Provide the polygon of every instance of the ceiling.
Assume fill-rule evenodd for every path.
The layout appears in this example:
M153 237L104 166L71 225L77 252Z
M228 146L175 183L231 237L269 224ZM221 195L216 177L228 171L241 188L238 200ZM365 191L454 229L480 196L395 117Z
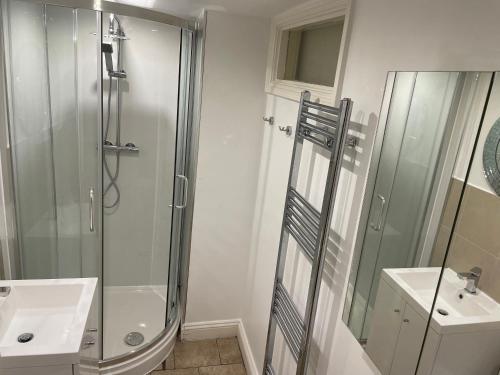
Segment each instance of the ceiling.
M115 0L118 2L157 10L180 16L197 16L203 8L211 10L216 10L236 14L264 17L271 17L279 13L305 1L306 0Z

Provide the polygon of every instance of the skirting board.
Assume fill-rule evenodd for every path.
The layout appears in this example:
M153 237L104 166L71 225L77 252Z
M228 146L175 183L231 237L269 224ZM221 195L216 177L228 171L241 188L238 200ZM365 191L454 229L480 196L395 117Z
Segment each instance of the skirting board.
M243 323L241 319L236 319L232 320L226 320L191 323L186 323L182 326L181 333L182 340L192 341L199 340L220 338L237 336L239 344L242 354L246 370L248 375L260 375L260 371L259 371L254 358Z

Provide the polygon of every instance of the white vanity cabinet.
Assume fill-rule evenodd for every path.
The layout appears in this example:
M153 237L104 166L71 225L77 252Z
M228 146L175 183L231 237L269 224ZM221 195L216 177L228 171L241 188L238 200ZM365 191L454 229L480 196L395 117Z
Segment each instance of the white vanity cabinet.
M78 375L82 344L82 339L86 331L87 322L97 282L97 278L72 278L74 279L26 280L0 280L0 286L7 288L8 294L4 297L0 297L0 375Z
M500 367L500 305L479 289L477 294L467 294L464 290L465 283L457 277L457 273L449 269L445 269L441 283L441 289L436 301L436 307L446 311L445 315L435 312L430 324L417 375L498 375ZM382 375L403 375L414 374L422 345L440 269L436 268L416 268L412 269L383 269L373 313L370 332L367 339L366 351Z
M427 321L416 312L385 280L381 279L379 286L370 333L368 337L366 351L377 367L383 375L406 375L412 373L416 367Z

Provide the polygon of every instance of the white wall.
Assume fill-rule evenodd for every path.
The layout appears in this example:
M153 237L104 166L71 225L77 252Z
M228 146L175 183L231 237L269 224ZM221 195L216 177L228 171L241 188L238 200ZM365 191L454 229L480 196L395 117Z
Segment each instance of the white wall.
M269 21L265 19L245 16L238 16L215 12L208 12L203 84L203 92L197 181L194 211L186 322L194 322L240 318L245 298L244 290L248 259L260 153L264 124L261 119L265 111L264 81L268 39Z
M243 321L258 368L262 367L267 329L278 249L283 211L293 143L293 137L287 137L284 133L279 131L278 126L295 125L298 107L295 102L267 94L267 102L266 115L271 115L275 117L275 126L266 125L262 146L259 175L257 200L254 215L252 242L246 289L247 298L245 302Z
M376 370L341 320L346 285L367 173L387 72L394 70L496 70L500 63L500 49L495 47L500 31L500 25L494 21L500 10L500 3L492 0L473 3L467 0L441 0L425 1L397 0L353 0L351 32L342 97L351 97L355 103L351 119L363 132L363 140L357 153L355 167L348 162L341 183L341 206L334 216L334 226L339 242L332 253L331 264L323 284L315 340L320 352L315 351L315 374L377 374ZM289 166L290 144L271 133L274 129L267 129L264 138L253 242L251 268L248 278L249 296L244 320L251 345L258 367L262 366L265 338L280 225L280 219L287 173L271 173L278 164L285 170ZM268 99L267 115L276 115L276 121L281 124L295 117L290 113L297 110L297 105L282 99Z

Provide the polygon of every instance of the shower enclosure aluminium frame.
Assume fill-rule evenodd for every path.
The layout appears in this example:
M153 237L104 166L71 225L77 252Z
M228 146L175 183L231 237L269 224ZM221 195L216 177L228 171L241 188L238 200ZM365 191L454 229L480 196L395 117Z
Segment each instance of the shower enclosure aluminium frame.
M206 16L204 11L198 19L186 19L153 10L102 0L31 0L38 4L96 11L98 30L102 33L102 13L110 13L157 22L177 27L181 30L181 45L177 121L177 139L183 142L177 142L175 173L177 178L187 176L189 184L181 195L185 204L172 208L176 217L172 224L171 248L177 248L176 257L171 256L168 275L174 275L177 270L177 283L169 282L168 289L175 288L177 312L175 317L167 316L166 326L162 332L149 343L138 349L108 360L102 360L102 345L100 347L100 360L82 361L88 369L99 368L103 374L108 370L117 373L133 368L132 361L146 357L149 351L157 353L155 358L159 358L157 346L168 339L168 347L172 349L178 328L184 320L187 292L187 282L196 172L201 101L201 93ZM21 277L21 263L16 225L15 184L14 168L10 145L9 112L7 96L7 67L3 36L0 40L0 48L3 52L0 58L0 162L2 176L0 196L0 206L5 207L5 215L0 215L0 268L3 263L0 275L10 280ZM102 181L103 171L103 126L102 53L101 38L97 38L96 53L98 54L97 91L99 96L97 132L98 176ZM103 271L102 257L103 247L103 233L97 229L99 246L98 289L102 291ZM102 344L103 322L102 314L103 297L101 292L99 304L99 340ZM95 205L102 208L102 195L101 186L97 186L95 193ZM98 227L102 224L102 209L95 212L95 221ZM0 17L0 29L4 18ZM170 310L168 306L166 313Z
M372 154L367 179L358 229L355 243L354 256L352 261L351 268L357 270L356 272L351 272L349 278L346 300L343 311L343 320L347 325L349 321L354 292L354 287L358 273L359 265L361 257L361 253L365 232L368 226L368 220L370 211L369 207L369 203L373 199L375 183L385 134L385 128L387 123L394 85L396 76L396 72L389 72L387 76L385 89L380 111L381 115L378 122L378 127L375 132L375 136Z

